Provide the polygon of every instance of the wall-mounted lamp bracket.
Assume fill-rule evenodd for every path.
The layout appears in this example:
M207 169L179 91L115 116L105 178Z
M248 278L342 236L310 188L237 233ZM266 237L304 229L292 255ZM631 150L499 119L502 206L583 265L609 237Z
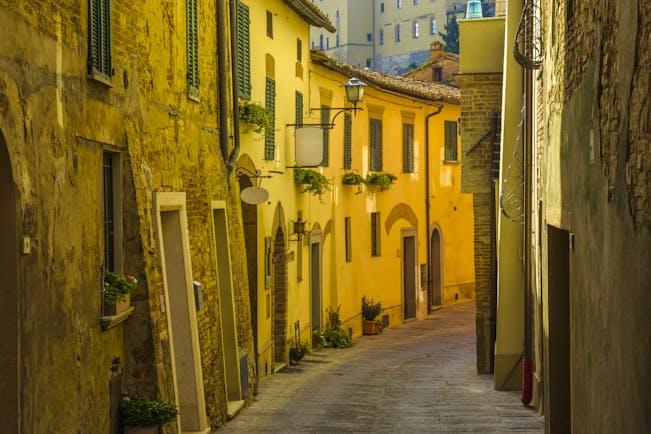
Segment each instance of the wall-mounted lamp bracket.
M235 175L236 179L238 179L244 176L245 176L252 179L263 178L270 178L273 176L269 175L262 175L260 170L250 171L252 170L239 166L235 171Z

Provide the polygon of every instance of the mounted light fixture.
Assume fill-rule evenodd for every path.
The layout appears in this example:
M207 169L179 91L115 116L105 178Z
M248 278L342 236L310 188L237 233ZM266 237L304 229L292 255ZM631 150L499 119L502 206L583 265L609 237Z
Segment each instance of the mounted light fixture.
M305 227L307 222L303 220L302 220L300 212L299 214L296 221L292 221L293 229L292 227L293 232L292 233L297 236L296 237L295 239L289 239L289 241L295 241L299 242L302 240L302 236L307 234Z
M342 113L347 112L353 112L355 115L357 111L364 110L360 107L356 107L358 103L362 102L364 96L366 84L354 77L343 84L347 102L353 105L353 107L340 107L310 108L310 112L315 111L321 111L326 110L330 111L337 110L329 123L323 124L325 123L316 124L312 123L290 124L285 125L299 128L308 127L319 127L325 129L330 129L334 128L335 119Z
M269 197L269 192L260 186L261 180L263 178L271 178L271 175L262 175L260 170L253 171L241 166L235 170L235 176L238 180L243 177L246 177L250 179L256 179L255 185L247 187L241 190L240 197L243 202L253 205L259 204L265 202ZM278 173L282 174L282 172L270 171L270 173Z

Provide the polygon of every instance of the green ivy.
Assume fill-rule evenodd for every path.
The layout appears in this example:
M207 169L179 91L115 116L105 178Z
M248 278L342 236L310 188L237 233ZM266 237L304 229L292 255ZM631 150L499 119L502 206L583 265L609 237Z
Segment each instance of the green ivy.
M238 103L239 111L239 115L238 117L240 121L248 125L249 128L257 133L261 133L268 129L273 128L274 114L272 111L257 103L246 101L241 101Z
M354 172L346 172L342 177L342 184L347 185L358 185L364 182L364 178L360 175Z
M295 184L302 185L301 193L309 193L315 196L318 196L320 200L323 194L330 189L330 184L328 179L323 175L317 171L309 169L295 168L294 171L294 180Z
M141 397L133 397L127 396L122 399L120 407L124 425L142 427L161 426L174 420L178 413L178 409L173 405L159 401Z

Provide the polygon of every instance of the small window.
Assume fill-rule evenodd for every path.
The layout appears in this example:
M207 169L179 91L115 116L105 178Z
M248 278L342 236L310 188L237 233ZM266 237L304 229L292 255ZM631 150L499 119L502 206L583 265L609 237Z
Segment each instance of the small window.
M397 0L397 9L401 9L402 7L402 0Z
M297 91L295 93L295 122L298 126L302 126L303 122L302 116L303 112L303 95L301 92Z
M433 18L431 18L430 23L430 34L432 35L436 35L436 20Z
M417 22L413 22L413 38L415 39L419 38L419 23Z
M381 229L380 218L380 212L371 212L371 234L370 232L371 239L371 255L375 257L381 255L380 242Z
M302 61L302 43L301 39L297 39L297 61L300 62Z
M329 166L329 135L330 129L324 126L323 131L323 160L321 165L325 167ZM321 105L321 123L324 125L330 125L330 110L329 106L325 105Z
M384 43L384 34L382 29L380 29L379 32L379 45L383 45Z
M89 10L88 17L89 21L88 30L89 34L88 39L88 60L89 74L94 78L110 81L113 74L111 54L112 50L111 39L111 0L89 0Z
M276 94L275 85L275 80L268 76L266 77L265 96L265 107L274 114L272 121L272 127L265 130L265 136L264 159L273 161L275 152L275 98Z
M343 160L344 164L344 169L350 170L352 166L352 116L349 114L344 114L344 156Z
M372 33L367 33L367 40L368 42L372 42Z
M384 3L382 3L384 2L380 3L380 13L384 13L385 7Z
M345 217L345 256L346 262L352 261L352 256L351 223L351 217Z
M413 5L418 5L419 1L418 3L418 0L413 0Z
M403 173L414 173L414 158L413 135L413 124L409 124L405 123L403 126Z
M103 152L103 209L104 253L104 271L121 272L121 253L120 249L121 243L120 237L121 233L121 222L120 183L120 154L111 152Z
M370 136L369 141L369 171L382 171L383 164L382 157L382 120L372 118L370 119L369 132Z
M433 78L435 82L441 82L443 73L442 67L435 67L433 71L434 78L433 76Z
M445 161L458 161L458 151L457 128L457 122L453 121L445 121Z
M324 49L324 41L323 34L322 34L320 35L319 36L319 49L322 50Z
M366 67L369 68L371 67L372 63L372 62L371 58L367 58L366 61Z
M266 29L267 35L269 38L273 38L273 14L269 11L267 9L266 14Z
M186 23L187 29L186 33L187 39L186 45L187 61L187 82L188 94L192 99L199 99L199 78L198 27L198 11L197 0L187 0L186 5Z
M340 44L340 37L338 33L336 36L336 46L338 47Z
M400 42L401 40L401 28L399 24L395 26L395 42Z

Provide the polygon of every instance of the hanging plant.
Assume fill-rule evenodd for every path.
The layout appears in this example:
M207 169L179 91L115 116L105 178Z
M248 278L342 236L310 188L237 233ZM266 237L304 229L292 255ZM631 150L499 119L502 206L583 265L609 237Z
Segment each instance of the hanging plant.
M381 192L389 190L391 186L397 178L395 175L388 173L369 173L364 181L368 188L372 190L378 190Z
M360 185L363 181L364 183L364 178L360 175L354 172L346 172L342 177L342 184L345 185Z
M295 184L302 185L301 193L308 193L317 196L321 199L324 192L329 191L330 189L330 184L327 178L317 171L309 169L295 168L294 173L294 180Z
M261 133L268 129L273 129L274 113L258 103L247 101L239 101L238 105L239 109L239 114L238 118L244 125L246 129L257 133Z

